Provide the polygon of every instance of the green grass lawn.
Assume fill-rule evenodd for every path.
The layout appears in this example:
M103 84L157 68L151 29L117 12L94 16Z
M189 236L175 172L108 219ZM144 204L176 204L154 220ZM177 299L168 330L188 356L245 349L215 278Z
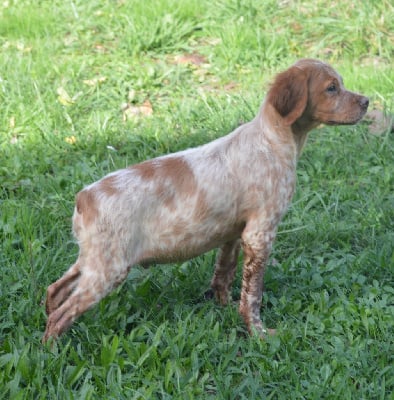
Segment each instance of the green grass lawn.
M262 318L267 326L277 328L280 334L265 341L247 335L235 304L224 308L203 297L213 272L214 251L188 262L132 271L123 285L77 321L52 348L41 344L46 318L43 305L46 289L75 261L78 249L71 236L71 219L76 191L111 171L142 160L200 144L227 133L256 114L272 77L301 57L315 57L329 62L341 73L348 88L370 96L370 107L393 113L394 77L394 12L392 2L384 0L347 1L169 0L74 0L66 1L0 0L0 399L394 399L394 286L394 135L388 131L379 136L370 135L366 122L353 127L323 127L313 131L298 166L298 185L292 206L282 222L266 276ZM233 300L239 300L241 267L233 289Z

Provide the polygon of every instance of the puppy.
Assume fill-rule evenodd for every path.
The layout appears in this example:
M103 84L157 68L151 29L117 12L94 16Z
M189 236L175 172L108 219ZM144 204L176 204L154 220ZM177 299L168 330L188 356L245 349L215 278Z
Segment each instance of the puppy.
M365 115L369 102L368 98L345 89L340 75L327 64L317 60L302 59L276 77L257 116L228 135L199 147L152 159L112 173L87 187L77 194L73 220L73 230L80 248L78 259L60 279L48 287L46 305L48 318L43 341L58 337L82 314L110 292L125 279L132 265L174 262L189 259L219 247L211 288L220 304L227 304L241 246L244 256L242 286L239 310L250 333L255 332L263 337L268 332L263 326L260 316L264 272L280 220L287 209L295 189L297 161L310 130L322 123L330 125L355 124Z

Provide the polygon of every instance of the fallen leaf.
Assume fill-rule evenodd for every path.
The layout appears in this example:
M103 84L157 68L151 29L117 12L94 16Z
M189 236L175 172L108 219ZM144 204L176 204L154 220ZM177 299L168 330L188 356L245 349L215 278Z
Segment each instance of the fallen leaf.
M235 89L237 89L239 86L239 84L235 82L230 82L224 85L224 90L229 91Z
M123 117L123 121L126 121L130 119L137 119L141 117L151 116L153 114L153 110L152 105L149 100L147 100L141 105L133 105L129 103L125 103L122 105Z
M199 82L202 83L208 81L209 81L210 84L217 85L217 84L219 80L217 77L213 77L208 69L202 68L195 68L192 73L196 76Z
M188 54L186 53L187 54L179 55L175 56L174 61L178 64L189 64L199 66L207 63L207 61L205 57L197 53Z
M68 33L67 33L64 38L63 41L64 45L68 47L72 45L76 42L78 42L78 37L73 35L74 34Z
M95 44L94 47L95 50L100 53L106 53L108 51L106 47L104 45L100 44Z
M222 39L221 38L211 37L203 37L196 40L199 45L208 46L216 46L222 43Z
M59 87L56 91L58 95L58 100L61 104L65 106L69 106L75 103L78 98L84 93L80 92L79 92L75 95L71 97L63 87Z
M66 137L65 140L67 143L71 144L75 144L77 140L75 136L71 135L73 136Z
M17 50L21 52L26 53L31 52L32 48L33 47L25 47L25 44L22 42L17 42L16 45Z
M101 77L96 77L91 79L83 80L83 83L89 86L96 86L98 84L105 82L107 78L103 76L99 76Z
M371 134L379 136L387 132L387 131L392 132L394 131L394 116L389 114L385 114L383 111L375 109L376 110L372 110L365 115L364 119L369 125L368 129Z
M59 87L56 91L58 95L58 100L62 105L67 106L68 106L74 103L73 99L71 97L63 87Z

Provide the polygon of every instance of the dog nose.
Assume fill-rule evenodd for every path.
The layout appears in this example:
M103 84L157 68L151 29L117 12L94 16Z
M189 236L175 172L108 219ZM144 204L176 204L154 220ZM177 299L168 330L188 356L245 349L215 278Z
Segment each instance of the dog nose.
M359 103L361 107L361 108L366 110L368 108L369 104L369 99L366 97L362 96L359 101Z

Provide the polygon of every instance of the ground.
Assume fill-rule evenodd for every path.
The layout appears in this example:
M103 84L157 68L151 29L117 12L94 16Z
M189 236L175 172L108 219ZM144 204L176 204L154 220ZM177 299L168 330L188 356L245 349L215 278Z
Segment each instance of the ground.
M332 64L342 74L346 87L371 97L370 107L390 116L393 112L393 7L389 1L339 2L202 0L105 1L50 1L11 0L0 2L0 266L0 391L4 398L23 399L261 399L392 399L394 388L393 354L394 138L389 129L372 136L366 122L353 127L321 127L312 132L298 167L297 192L279 231L266 279L262 317L267 326L278 328L278 335L264 341L248 336L237 311L240 283L240 268L233 290L234 305L222 308L204 297L213 271L215 251L182 264L132 270L125 284L85 315L53 347L40 344L46 321L43 304L46 288L74 262L78 250L71 235L71 219L76 191L111 171L142 160L197 145L227 133L256 114L273 76L301 57L320 58Z

